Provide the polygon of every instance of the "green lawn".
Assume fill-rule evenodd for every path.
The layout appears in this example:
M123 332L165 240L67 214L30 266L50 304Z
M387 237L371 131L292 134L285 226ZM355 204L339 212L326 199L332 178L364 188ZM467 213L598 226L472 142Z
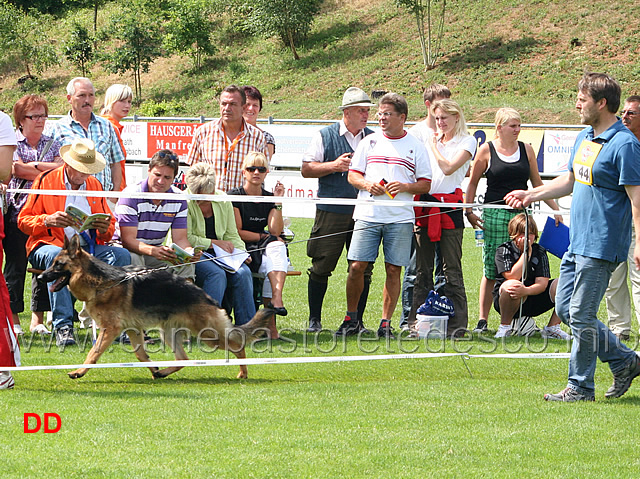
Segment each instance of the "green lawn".
M75 382L67 378L64 370L15 372L16 389L0 394L1 453L5 461L2 477L270 477L587 477L636 477L640 462L637 455L637 409L640 404L640 385L636 385L621 399L606 402L602 396L612 379L607 367L598 367L595 404L552 404L542 401L544 392L557 392L566 385L567 359L486 359L453 357L307 364L249 366L249 380L236 380L237 366L187 368L166 379L154 381L147 369L97 369ZM481 353L506 352L568 352L565 342L518 338L495 343L491 336L447 343L436 341L368 342L360 344L353 338L335 343L329 333L320 334L317 342L301 333L307 321L306 280L305 276L288 278L284 299L290 314L280 322L292 342L259 343L249 357L360 355L377 347L376 354L437 351ZM62 353L27 335L23 340L23 365L80 363L87 352L72 346ZM481 260L470 230L466 231L464 261L472 327L477 317L477 293ZM336 328L345 313L344 286L346 263L342 264L331 281L325 304L325 327ZM59 413L63 424L58 434L23 433L23 413ZM376 267L366 324L375 327L381 307L382 267ZM102 357L102 362L136 361L133 355L117 345ZM308 267L304 243L290 245L294 266L303 271ZM300 240L307 237L312 220L295 219L292 227ZM209 354L193 349L190 358L220 359L224 353ZM169 352L150 354L156 361L173 359ZM497 328L498 318L493 313L489 326ZM635 328L631 344L638 345ZM551 270L558 271L555 259Z

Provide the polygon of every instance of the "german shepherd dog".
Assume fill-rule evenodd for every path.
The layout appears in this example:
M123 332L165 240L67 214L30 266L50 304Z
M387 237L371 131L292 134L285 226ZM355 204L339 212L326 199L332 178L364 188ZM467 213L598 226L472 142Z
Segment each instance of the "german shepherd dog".
M200 288L185 279L165 270L159 270L137 275L127 274L137 270L112 266L96 259L81 248L78 237L74 236L70 241L65 238L64 247L49 268L40 275L39 279L48 283L54 281L51 291L58 291L68 285L71 292L77 299L86 302L87 311L100 327L100 334L83 364L95 364L102 355L122 331L126 330L137 358L144 362L151 361L143 346L143 330L158 327L164 342L170 346L177 360L188 360L182 344L187 329L210 347L219 347L233 352L238 359L246 358L244 345L265 333L275 311L263 308L245 325L234 327L224 310ZM151 371L154 378L163 378L183 368L169 367L161 370L152 366ZM67 373L74 380L88 373L88 368L81 368ZM247 378L247 365L241 365L237 378Z

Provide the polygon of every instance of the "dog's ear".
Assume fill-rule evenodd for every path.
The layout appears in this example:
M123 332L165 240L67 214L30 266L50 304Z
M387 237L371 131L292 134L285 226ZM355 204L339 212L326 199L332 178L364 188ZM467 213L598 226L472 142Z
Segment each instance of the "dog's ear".
M65 248L67 252L72 258L76 256L78 253L80 249L80 244L79 237L76 233L69 241L66 236L65 234Z

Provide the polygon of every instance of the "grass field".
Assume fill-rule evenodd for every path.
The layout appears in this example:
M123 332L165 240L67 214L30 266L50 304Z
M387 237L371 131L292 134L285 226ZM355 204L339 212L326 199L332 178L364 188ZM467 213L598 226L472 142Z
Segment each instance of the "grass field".
M618 400L604 401L603 394L612 381L608 368L599 365L595 404L552 404L542 401L544 392L557 392L566 385L567 359L498 359L453 357L425 359L249 366L249 380L236 380L237 366L187 368L164 380L153 380L147 369L92 369L86 377L72 382L62 370L16 372L16 389L0 393L0 451L5 461L1 477L226 477L488 477L511 478L536 477L636 477L638 469L636 407L640 406L640 384ZM376 348L377 355L406 351L491 353L514 352L568 352L567 343L515 337L496 343L491 336L455 341L358 342L353 338L335 344L330 333L322 333L316 340L301 333L307 322L306 277L288 278L284 298L290 314L279 323L292 342L259 343L260 350L248 351L250 357L361 355ZM23 340L23 365L82 363L87 350L72 346L61 353L27 334ZM472 327L477 317L477 293L481 261L470 230L466 230L464 263ZM332 279L325 302L325 327L336 328L345 313L344 285L346 264L342 263ZM63 423L57 434L23 433L23 413L58 413ZM376 326L381 308L382 268L377 265L365 323L370 327ZM303 271L308 267L304 242L289 246L294 266ZM134 355L114 345L101 362L134 362ZM299 240L307 238L312 220L294 219L293 228ZM208 354L194 348L189 357L203 359L224 358L223 353ZM150 354L154 360L172 360L169 352ZM494 312L489 325L497 328L498 319ZM635 323L632 344L637 347L637 331ZM552 271L557 272L558 260L552 260Z

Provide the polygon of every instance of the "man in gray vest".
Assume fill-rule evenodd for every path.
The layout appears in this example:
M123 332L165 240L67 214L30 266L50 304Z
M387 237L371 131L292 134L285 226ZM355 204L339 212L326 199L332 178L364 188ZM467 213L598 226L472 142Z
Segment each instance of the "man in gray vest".
M355 87L350 87L345 91L340 109L344 112L340 121L317 132L303 158L301 174L307 178L318 178L318 198L357 198L357 189L348 183L347 177L352 155L361 140L373 131L365 126L369 117L370 107L375 106L364 91ZM307 254L312 260L312 265L308 271L309 332L316 332L322 329L321 318L322 304L327 289L328 279L334 270L345 246L348 250L354 225L353 215L354 205L340 205L318 204L314 223L307 247ZM365 272L365 286L358 305L359 328L353 328L348 331L338 330L340 334L355 334L363 329L362 316L367 300L373 264Z

